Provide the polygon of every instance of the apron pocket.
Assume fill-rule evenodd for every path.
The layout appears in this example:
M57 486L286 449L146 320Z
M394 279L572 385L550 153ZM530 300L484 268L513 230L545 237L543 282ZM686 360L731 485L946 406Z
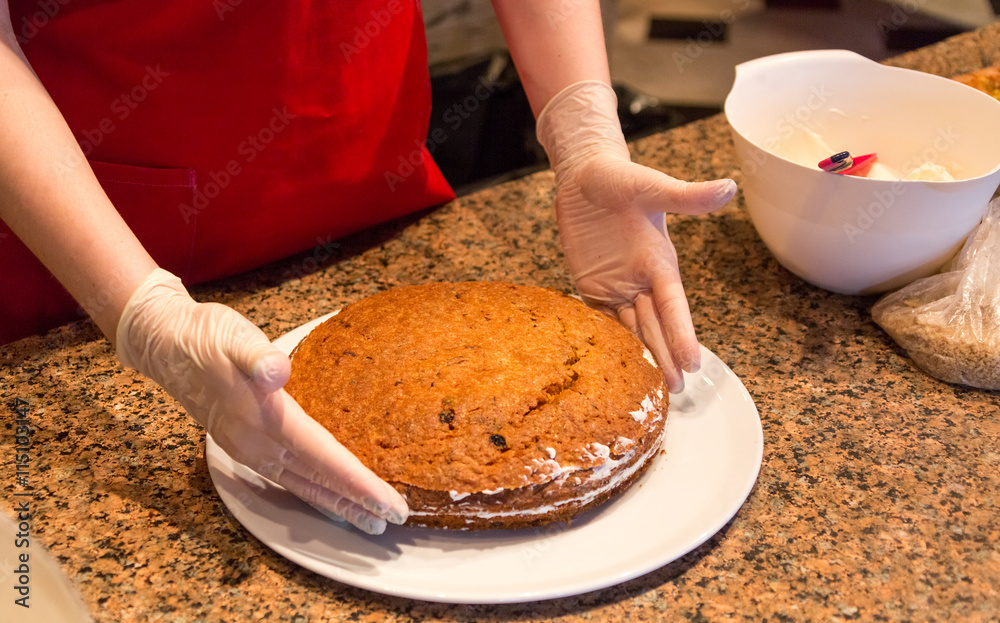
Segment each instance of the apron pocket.
M184 205L192 206L196 184L195 170L180 168L152 168L90 161L92 168L110 199L141 242L159 265L184 279L189 272L196 226L196 216L184 212ZM0 344L35 334L86 316L71 296L31 252L18 240L4 223L0 222Z
M160 168L128 165L90 160L90 165L112 203L139 240L159 266L175 274L183 280L187 278L190 270L198 215L192 209L197 178L195 170L184 168Z

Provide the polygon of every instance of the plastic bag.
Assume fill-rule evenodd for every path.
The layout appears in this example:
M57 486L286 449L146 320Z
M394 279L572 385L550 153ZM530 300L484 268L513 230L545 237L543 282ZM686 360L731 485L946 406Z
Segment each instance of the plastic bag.
M1000 197L994 197L981 222L969 237L947 271L918 280L880 299L872 309L872 317L909 355L920 368L930 375L947 382L993 390L1000 389Z

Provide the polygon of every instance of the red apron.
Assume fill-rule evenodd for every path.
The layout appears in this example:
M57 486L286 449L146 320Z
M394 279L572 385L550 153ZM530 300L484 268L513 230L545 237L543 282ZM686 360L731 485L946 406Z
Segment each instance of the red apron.
M453 193L424 147L430 112L430 92L424 31L418 3L411 0L365 0L337 2L254 2L242 0L172 0L166 3L131 0L11 0L12 24L27 58L69 123L110 199L156 261L191 284L245 271L387 220L453 199ZM0 224L0 344L79 318L82 313L66 292L6 227Z

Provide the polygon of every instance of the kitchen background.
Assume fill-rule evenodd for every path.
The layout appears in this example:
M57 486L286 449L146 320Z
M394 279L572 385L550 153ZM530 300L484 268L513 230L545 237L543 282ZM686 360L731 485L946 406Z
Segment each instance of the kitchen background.
M602 0L602 7L613 82L619 97L619 111L625 133L630 140L720 112L738 63L769 54L806 49L838 48L851 50L878 61L999 20L1000 0ZM434 101L430 128L442 128L444 139L428 146L459 195L546 167L545 155L535 140L533 118L508 55L489 0L424 0L423 8L427 32Z

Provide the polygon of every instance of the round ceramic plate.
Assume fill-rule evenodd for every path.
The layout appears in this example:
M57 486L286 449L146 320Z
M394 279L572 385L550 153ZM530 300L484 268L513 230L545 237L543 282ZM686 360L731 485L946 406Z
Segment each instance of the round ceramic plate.
M756 406L737 376L715 355L703 347L701 371L687 375L685 391L671 396L664 446L649 470L624 494L601 506L579 515L570 525L560 524L538 529L466 532L390 526L382 536L369 536L345 524L333 523L277 485L234 461L209 438L206 452L211 478L224 504L251 533L281 556L330 579L384 594L431 601L458 603L502 603L534 601L568 596L611 586L657 569L698 547L732 519L754 486L762 458L763 434ZM274 342L287 353L327 315L294 330Z

